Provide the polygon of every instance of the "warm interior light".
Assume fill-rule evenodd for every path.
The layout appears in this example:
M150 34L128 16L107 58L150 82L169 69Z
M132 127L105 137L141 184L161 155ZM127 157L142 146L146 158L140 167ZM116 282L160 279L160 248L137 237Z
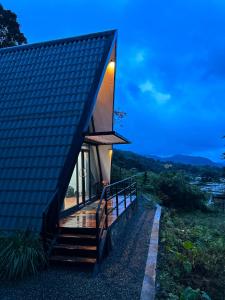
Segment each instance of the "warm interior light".
M109 69L113 71L115 67L115 63L116 62L113 61L109 62L108 67L108 69Z
M109 151L109 155L110 159L112 159L113 151L111 148Z

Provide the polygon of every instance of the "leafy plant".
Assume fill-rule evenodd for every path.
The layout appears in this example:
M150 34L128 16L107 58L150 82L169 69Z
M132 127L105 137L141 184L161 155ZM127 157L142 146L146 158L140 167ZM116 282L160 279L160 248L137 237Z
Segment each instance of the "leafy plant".
M190 185L186 178L182 174L176 173L168 173L166 174L162 174L159 178L158 183L157 192L164 206L171 208L176 208L190 210L197 209L206 210L205 205L206 198L204 193L200 191L200 189L196 187Z
M204 292L200 291L200 289L197 289L195 290L190 287L187 287L182 293L180 297L180 300L211 300L211 298Z
M46 260L45 253L43 249L42 244L38 237L34 235L34 233L29 231L25 232L18 232L11 236L4 236L0 238L0 278L4 280L10 280L21 279L28 275L34 275L42 268L46 265Z
M157 299L178 299L182 296L180 299L201 299L210 300L208 294L212 296L213 300L220 300L224 298L225 284L225 268L224 259L225 255L224 218L224 214L212 212L204 213L199 211L189 212L182 212L172 209L164 211L162 218L160 232L160 247L158 265L157 281L159 282L159 289L157 295ZM196 294L200 298L189 298ZM194 288L192 292L190 288L186 290L188 286Z
M67 192L66 193L66 197L68 198L76 196L75 195L75 191L73 187L72 186L68 186Z
M142 199L144 206L145 207L150 209L154 209L156 206L158 202L158 200L155 196L151 195L142 194L144 195L142 195Z

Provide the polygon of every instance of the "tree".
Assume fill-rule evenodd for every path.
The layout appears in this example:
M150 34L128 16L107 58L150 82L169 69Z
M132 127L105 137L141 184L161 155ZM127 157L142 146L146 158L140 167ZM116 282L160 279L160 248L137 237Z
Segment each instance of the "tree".
M179 173L161 173L158 178L156 189L156 193L159 198L164 206L171 208L184 209L189 210L198 209L205 210L206 208L205 203L207 199L205 193L201 191L199 187L191 185L183 175Z
M122 121L127 115L127 113L122 111L114 110L114 121L116 124L117 122L119 126L122 127Z
M143 184L145 185L146 184L148 179L148 174L146 170L143 175Z
M23 33L20 32L20 26L17 20L17 16L16 14L9 10L4 9L2 5L0 3L0 48L19 45L28 43L27 42L27 40Z

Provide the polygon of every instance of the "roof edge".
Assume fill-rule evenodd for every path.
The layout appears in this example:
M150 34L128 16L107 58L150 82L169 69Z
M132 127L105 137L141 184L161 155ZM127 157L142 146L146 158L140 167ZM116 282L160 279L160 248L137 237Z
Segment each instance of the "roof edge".
M108 35L109 37L106 43L104 52L95 76L95 78L88 96L88 100L85 104L81 117L75 132L73 138L67 157L66 161L63 167L59 176L57 187L59 192L57 193L56 197L63 198L65 194L67 185L68 185L80 151L82 144L84 140L83 132L86 132L92 115L97 98L98 92L110 57L113 45L117 38L117 30L112 30L105 32L78 37L76 38L90 38L103 35ZM54 203L52 202L56 201L53 197L49 202ZM60 187L58 186L60 182Z
M84 34L77 36L70 37L58 39L56 39L48 41L44 41L35 43L27 44L20 45L7 47L3 48L0 48L0 53L3 52L7 52L16 51L22 49L27 49L34 48L42 46L47 46L56 44L65 43L78 40L83 40L96 38L102 36L106 36L113 35L117 34L118 29L111 29L113 30L109 30L100 32L85 34Z

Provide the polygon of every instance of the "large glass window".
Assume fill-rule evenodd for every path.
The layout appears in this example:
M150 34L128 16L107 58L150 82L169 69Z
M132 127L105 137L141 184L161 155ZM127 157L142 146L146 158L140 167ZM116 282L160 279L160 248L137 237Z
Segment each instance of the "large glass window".
M97 151L96 146L83 145L80 153L79 154L77 162L72 175L65 197L64 201L63 210L65 210L93 199L95 197L96 197L99 191L100 182L99 167L98 162Z
M90 160L91 182L91 187L90 192L92 197L99 194L101 191L100 175L99 162L98 158L97 147L95 146L91 146L90 149L90 154L91 160Z

